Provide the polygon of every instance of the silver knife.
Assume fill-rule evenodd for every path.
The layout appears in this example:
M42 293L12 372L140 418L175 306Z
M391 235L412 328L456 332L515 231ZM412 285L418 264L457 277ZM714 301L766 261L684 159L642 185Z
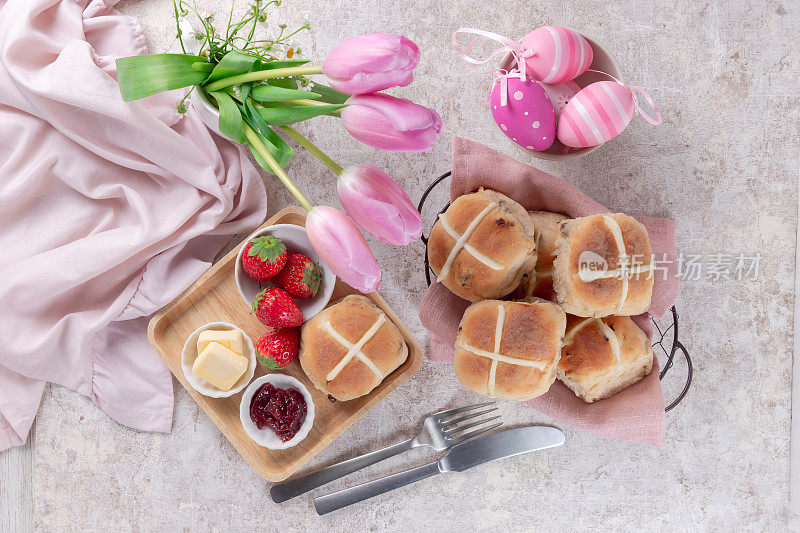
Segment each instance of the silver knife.
M471 440L453 447L448 454L435 462L315 498L314 505L319 515L323 515L347 506L389 491L421 480L443 472L459 472L495 460L562 445L565 440L564 434L558 429L545 426L535 426L509 429Z

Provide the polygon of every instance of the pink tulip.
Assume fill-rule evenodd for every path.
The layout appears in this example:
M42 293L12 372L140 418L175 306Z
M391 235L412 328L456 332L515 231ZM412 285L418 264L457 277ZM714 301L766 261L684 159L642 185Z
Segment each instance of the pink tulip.
M371 292L380 289L381 270L365 239L355 224L342 212L334 208L326 206L317 206L310 211L306 220L306 231L311 244L324 263L342 280L363 293Z
M338 91L349 94L366 94L397 86L405 86L413 82L413 70L418 64L420 55L418 48L413 42L401 35L376 33L354 37L339 44L329 52L323 64L323 71L331 86Z
M372 165L364 164L346 167L338 179L337 188L340 200L347 213L357 224L377 237L381 241L397 245L407 245L420 237L422 232L421 217L408 195L389 175L379 168Z
M439 137L442 124L439 115L433 110L404 99L394 97L380 93L351 96L347 101L348 106L341 110L341 117L345 127L353 137L366 144L384 150L410 152L417 152L429 150Z

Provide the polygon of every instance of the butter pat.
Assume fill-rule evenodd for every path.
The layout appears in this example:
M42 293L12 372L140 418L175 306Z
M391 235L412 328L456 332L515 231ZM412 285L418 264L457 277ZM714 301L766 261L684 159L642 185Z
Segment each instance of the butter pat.
M195 361L192 368L194 374L220 390L227 391L231 389L248 368L248 359L240 355L218 342L209 342Z
M237 330L205 330L199 333L197 344L198 354L203 352L208 345L212 342L217 342L221 344L239 355L243 355L242 334Z

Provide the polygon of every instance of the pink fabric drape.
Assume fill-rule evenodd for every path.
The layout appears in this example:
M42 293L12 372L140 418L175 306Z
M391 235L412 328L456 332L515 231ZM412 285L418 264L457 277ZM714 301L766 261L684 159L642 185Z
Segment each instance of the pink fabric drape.
M512 198L530 210L546 210L565 214L573 218L610 211L583 193L573 185L533 167L521 163L478 143L456 138L453 143L453 165L450 194L452 199L482 187L494 189ZM558 380L549 392L528 402L535 409L561 423L607 437L660 445L664 444L664 403L658 375L658 364L646 378L608 399L587 405ZM677 300L679 287L677 272L674 222L666 219L635 216L648 230L655 259L666 268L666 272L656 272L652 303L649 313L633 318L651 338L650 316L663 316ZM441 284L435 282L427 291L421 303L420 316L422 323L432 333L429 356L433 361L452 362L458 325L469 303L453 294ZM626 211L623 206L614 206L618 211Z
M46 382L60 384L89 397L118 422L141 430L170 431L173 402L171 375L146 340L148 318L204 272L232 235L250 230L264 220L267 198L261 178L240 147L211 134L191 110L182 120L174 109L180 95L173 92L130 103L122 102L115 76L115 57L146 53L143 32L136 21L113 10L113 1L65 0L0 0L0 340L0 450L25 442Z

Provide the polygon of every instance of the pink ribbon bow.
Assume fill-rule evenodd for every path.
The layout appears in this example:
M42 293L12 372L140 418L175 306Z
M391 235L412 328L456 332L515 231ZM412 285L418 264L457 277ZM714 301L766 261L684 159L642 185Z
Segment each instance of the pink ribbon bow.
M657 126L662 123L663 120L660 111L649 94L647 92L642 86L627 86L632 96L635 108L638 114L652 125ZM653 118L645 112L639 104L637 96L635 91L639 91L645 99L650 107L651 111L655 114Z
M518 77L524 82L526 78L526 59L534 55L534 51L527 49L519 42L495 33L473 28L462 28L455 31L452 36L452 43L455 50L472 70L476 70L472 65L484 65L499 55L508 53L512 54L515 66L510 73L505 69L494 69L478 72L483 74L490 73L494 76L494 83L501 82L501 96L500 103L503 107L507 105L507 77ZM495 50L485 59L476 59L470 55L473 46L481 37L496 41L503 45ZM470 42L465 50L460 49L457 41L459 33L465 33L477 35Z

